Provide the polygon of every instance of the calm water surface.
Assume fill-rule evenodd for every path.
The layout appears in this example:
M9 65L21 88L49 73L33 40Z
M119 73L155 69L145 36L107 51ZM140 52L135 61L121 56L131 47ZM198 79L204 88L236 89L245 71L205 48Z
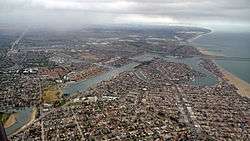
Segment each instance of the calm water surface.
M194 43L195 46L207 49L212 52L216 54L222 55L230 57L235 57L250 58L250 32L241 33L223 32L213 32L213 33L205 35L195 40ZM250 63L249 59L247 60L242 61L236 60L238 61L226 60L216 60L217 63L224 68L235 75L249 83L250 83Z
M12 111L17 113L16 119L16 123L11 126L10 127L5 129L6 130L6 134L9 135L13 133L29 122L32 112L32 108L28 108L28 107L26 108L20 108L16 110L14 108Z
M200 72L205 74L207 76L205 77L196 77L191 83L192 85L205 86L210 86L215 85L218 81L218 79L210 72L205 69L199 65L200 59L197 57L181 59L176 58L169 56L160 56L156 54L146 54L132 58L135 61L140 61L138 62L134 62L128 64L123 66L120 68L113 69L106 72L97 76L95 76L89 79L69 84L65 87L63 91L65 95L70 95L87 90L88 88L92 87L101 82L109 80L123 72L128 71L130 71L140 64L139 62L147 61L151 60L155 57L159 57L166 60L170 62L183 63L188 65L193 69Z

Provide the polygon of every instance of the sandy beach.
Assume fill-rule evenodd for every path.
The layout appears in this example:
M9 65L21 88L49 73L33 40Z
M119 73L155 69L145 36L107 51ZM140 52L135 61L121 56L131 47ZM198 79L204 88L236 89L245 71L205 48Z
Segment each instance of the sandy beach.
M16 123L16 117L19 115L17 113L13 113L13 115L12 113L4 124L5 129L6 128L10 128L9 127Z
M231 84L235 85L238 89L238 93L243 96L245 96L249 98L250 98L250 84L236 76L231 73L220 67L220 69L222 72L224 76L224 79L228 80Z
M250 84L236 76L224 69L215 62L214 62L220 69L224 76L224 79L228 81L231 85L232 84L238 88L238 93L242 96L246 96L246 97L250 98ZM213 56L215 54L213 53L208 51L208 50L201 48L197 48L202 54L206 55L210 56L209 55Z
M203 48L197 47L197 48L202 54L210 56L215 56L216 54L208 50Z

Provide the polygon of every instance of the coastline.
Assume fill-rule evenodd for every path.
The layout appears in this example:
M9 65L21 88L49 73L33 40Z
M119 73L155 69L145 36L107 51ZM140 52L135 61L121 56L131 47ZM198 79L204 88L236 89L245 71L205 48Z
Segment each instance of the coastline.
M199 47L195 47L203 54L209 56L216 56L216 54L212 52L207 49Z
M229 82L229 83L234 85L238 89L237 92L242 96L244 96L250 98L250 84L236 76L228 71L220 67L219 68L221 72L222 72L224 76L223 78Z
M223 74L223 78L231 84L235 86L238 90L236 91L242 96L250 98L250 84L247 82L241 79L230 72L226 70L221 66L213 60L214 62L220 70L222 73ZM216 55L214 53L207 50L207 49L196 47L202 54L210 56ZM204 33L206 34L199 35L191 40L192 43L195 39L201 38L200 37L207 34L211 34L213 32L208 32L210 33Z
M197 36L193 38L187 40L188 43L191 43L195 40L203 36L208 34L212 34L214 32L211 28L210 30L209 28L210 32L204 33Z

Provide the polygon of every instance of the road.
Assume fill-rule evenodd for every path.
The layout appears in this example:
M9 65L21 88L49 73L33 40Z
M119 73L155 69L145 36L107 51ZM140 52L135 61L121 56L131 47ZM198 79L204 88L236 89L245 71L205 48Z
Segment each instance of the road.
M72 115L73 113L73 117L75 120L75 122L77 126L79 132L82 137L81 140L85 140L84 135L83 137L83 133L80 127L74 112L71 108Z

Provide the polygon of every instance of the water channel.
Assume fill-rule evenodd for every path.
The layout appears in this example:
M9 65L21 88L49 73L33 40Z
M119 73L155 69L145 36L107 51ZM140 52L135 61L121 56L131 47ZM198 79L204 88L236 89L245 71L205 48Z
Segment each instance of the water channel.
M168 61L178 63L183 63L188 65L193 69L202 73L206 75L205 77L198 77L194 78L194 80L190 82L192 85L205 86L210 86L215 85L218 81L218 79L210 72L205 69L199 65L200 61L200 57L184 58L177 58L170 56L165 56L154 54L145 54L143 55L132 58L130 58L136 62L134 62L130 63L119 68L109 70L109 71L97 76L93 77L89 79L74 83L71 83L66 86L63 91L65 95L69 95L84 91L91 87L95 86L98 83L109 80L123 72L128 71L130 71L137 66L141 64L140 62L153 60L152 59L155 57L161 58Z

